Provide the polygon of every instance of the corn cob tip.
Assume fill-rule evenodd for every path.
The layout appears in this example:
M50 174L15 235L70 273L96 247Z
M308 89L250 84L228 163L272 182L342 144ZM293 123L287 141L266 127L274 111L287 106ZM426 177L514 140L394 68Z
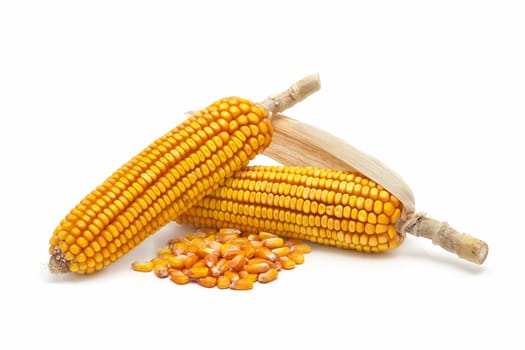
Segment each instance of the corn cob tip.
M48 264L50 272L55 274L66 273L70 271L69 268L70 263L65 257L63 253L59 248L55 248L51 256Z

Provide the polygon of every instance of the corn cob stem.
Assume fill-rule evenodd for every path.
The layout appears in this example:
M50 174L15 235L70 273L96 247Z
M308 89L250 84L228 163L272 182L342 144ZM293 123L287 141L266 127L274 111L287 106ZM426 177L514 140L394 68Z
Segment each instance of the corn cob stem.
M418 237L423 237L431 240L434 244L438 245L448 251L456 254L461 258L479 265L483 264L488 254L488 245L483 241L464 233L459 232L444 222L428 217L421 213L417 213L408 216L407 220L399 223L403 226L400 230L403 232L407 232Z
M477 264L483 264L488 254L488 245L483 241L464 233L460 233L445 223L415 212L415 201L412 191L402 178L379 160L366 154L333 135L310 125L301 122L281 115L274 115L272 122L275 127L275 132L270 146L263 153L284 165L299 166L313 166L348 171L355 171L375 181L399 199L404 208L402 215L397 224L398 233L404 236L407 232L418 237L424 237L448 251L456 254L461 258Z
M212 192L228 177L245 165L269 145L273 131L269 118L274 113L290 107L319 89L320 85L318 75L312 75L298 82L284 92L261 102L258 106L245 99L230 97L215 102L207 108L195 113L177 127L158 139L112 174L108 179L84 198L60 223L50 239L50 252L49 269L54 273L75 272L81 274L89 274L99 270L115 261L163 226L177 217L206 195Z
M272 113L278 113L293 106L307 97L320 89L320 80L318 74L311 74L291 85L289 89L278 94L269 97L260 104L264 109Z

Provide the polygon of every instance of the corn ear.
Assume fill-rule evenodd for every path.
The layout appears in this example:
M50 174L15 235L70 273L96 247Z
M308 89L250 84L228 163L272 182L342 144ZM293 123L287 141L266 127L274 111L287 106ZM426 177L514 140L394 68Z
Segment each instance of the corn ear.
M237 172L218 189L189 209L176 220L180 223L201 227L236 227L247 232L269 231L287 237L309 240L313 242L366 252L382 252L399 246L403 241L404 235L399 234L396 225L400 218L403 207L398 199L372 180L355 173L311 167L273 166L249 166Z
M434 219L422 213L417 213L413 192L405 181L395 172L381 161L357 149L346 142L318 128L282 115L273 115L273 122L277 130L273 137L272 144L263 153L284 165L322 167L345 171L355 171L372 180L383 187L399 200L403 207L400 218L396 225L398 233L402 235L409 233L416 236L430 239L434 243L468 261L481 265L487 257L489 248L487 243L466 233L460 233L445 222Z

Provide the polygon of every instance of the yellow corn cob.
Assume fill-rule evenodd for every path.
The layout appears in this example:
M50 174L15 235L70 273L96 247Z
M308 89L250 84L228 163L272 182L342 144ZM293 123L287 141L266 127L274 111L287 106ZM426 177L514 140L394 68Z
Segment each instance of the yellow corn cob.
M355 173L307 167L251 166L237 172L218 189L177 218L177 222L202 227L235 227L248 232L270 231L285 236L303 239L318 243L367 252L379 252L398 247L403 241L405 235L398 232L396 224L403 214L403 208L399 200L376 183L361 175Z
M231 96L215 102L206 109L196 113L178 126L160 138L120 168L101 185L83 199L66 217L55 230L50 242L50 252L53 256L51 262L61 260L64 266L59 269L82 273L92 273L110 264L181 213L195 202L215 189L225 179L270 144L272 129L266 111L247 100Z
M49 251L51 255L49 267L52 272L74 272L80 274L90 274L112 263L164 225L173 220L206 195L211 193L227 178L242 167L269 145L273 131L267 112L275 112L289 107L319 89L319 78L314 74L298 82L285 92L264 101L259 106L245 99L234 97L225 98L215 102L205 109L195 113L185 121L157 140L116 171L98 187L84 198L60 223L51 237Z

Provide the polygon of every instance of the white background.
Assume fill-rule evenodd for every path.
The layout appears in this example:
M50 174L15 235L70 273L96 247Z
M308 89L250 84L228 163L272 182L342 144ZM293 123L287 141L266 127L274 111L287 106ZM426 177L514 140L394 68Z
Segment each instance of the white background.
M524 233L523 142L525 107L525 12L521 1L324 1L204 2L176 1L4 1L0 3L0 167L2 237L0 307L1 332L0 349L19 349L31 344L57 349L159 349L316 348L348 349L385 348L428 349L523 348L523 269ZM375 257L318 245L297 270L282 273L278 281L247 292L209 290L193 285L181 286L130 270L130 261L151 257L171 237L185 234L189 229L171 224L105 271L91 277L54 277L47 272L48 241L55 226L78 201L133 155L183 120L185 111L199 109L224 96L239 95L257 101L283 89L302 76L317 72L321 77L323 89L286 114L323 128L382 160L406 179L416 196L417 209L487 241L491 250L483 267L466 263L425 240L409 236L399 249ZM268 161L260 156L253 163Z

